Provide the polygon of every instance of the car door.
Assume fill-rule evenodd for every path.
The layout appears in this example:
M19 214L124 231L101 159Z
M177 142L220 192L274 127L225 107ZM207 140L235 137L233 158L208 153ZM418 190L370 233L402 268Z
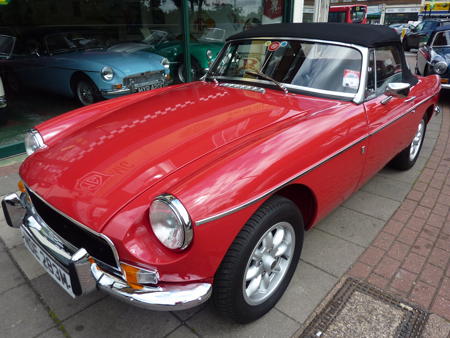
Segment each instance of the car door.
M385 89L389 83L402 82L402 64L400 50L395 46L387 46L374 49L370 53L369 64L371 64L369 71L369 79L367 87L367 99L364 104L366 111L368 126L368 147L366 155L366 163L363 175L362 183L371 177L382 168L397 154L409 144L413 134L415 121L407 116L414 113L408 112L413 108L416 101L414 94L414 90L405 98L398 98L385 95Z

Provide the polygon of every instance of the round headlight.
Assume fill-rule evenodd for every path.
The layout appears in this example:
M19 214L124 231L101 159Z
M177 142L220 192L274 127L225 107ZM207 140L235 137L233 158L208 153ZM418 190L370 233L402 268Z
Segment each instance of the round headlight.
M168 69L169 71L170 65L170 63L168 59L167 58L163 58L161 61L161 63L167 71Z
M41 136L37 130L33 129L29 131L28 131L25 136L25 141L24 139L26 153L29 155L33 154L36 150L43 148L45 148L45 144Z
M104 80L109 81L113 79L114 75L114 73L111 67L107 66L104 66L101 71L101 75Z
M192 227L189 215L187 211L178 199L173 196L168 194L164 194L155 199L150 206L149 215L150 223L154 233L160 242L169 249L185 249L191 243L193 235Z
M206 53L207 58L211 60L213 57L213 52L211 50L207 50Z
M440 75L445 74L447 70L448 66L446 62L444 61L440 61L433 65L433 67L435 72L436 73Z

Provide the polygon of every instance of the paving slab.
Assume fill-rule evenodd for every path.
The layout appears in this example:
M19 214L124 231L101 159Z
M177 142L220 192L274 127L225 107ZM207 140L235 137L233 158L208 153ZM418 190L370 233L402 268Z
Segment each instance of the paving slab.
M287 290L278 303L277 302L276 308L301 323L304 323L307 318L338 280L336 277L330 275L301 260Z
M0 326L1 329L0 334L4 337L33 337L49 329L55 325L45 309L35 294L28 285L22 285L8 291L0 295Z
M340 277L348 269L364 250L365 248L327 233L318 229L314 229L306 233L301 259L310 264L323 270L336 277Z
M63 320L79 312L107 296L104 292L96 291L93 292L88 295L74 299L69 295L46 273L32 280L31 283L35 290L39 293L46 303L52 310L55 313L59 320Z
M130 305L110 297L107 297L63 322L62 324L65 328L71 337L81 337L85 338L90 337L96 338L101 337L153 337L151 338L163 337L175 330L181 323L169 312L160 312L144 310Z
M346 207L355 211L361 212L361 213L372 216L385 221L389 220L389 219L400 205L400 202L394 200L389 198L379 196L365 191L360 190L342 204Z
M361 190L370 193L372 193L379 196L384 197L400 202L404 201L403 200L409 192L412 186L412 183L408 183L397 181L392 178L380 175L377 175L373 178L361 188Z
M450 322L449 322L442 318L434 314L430 314L429 318L422 334L422 338L427 338L448 337L450 334Z
M20 178L18 174L11 174L9 175L0 177L0 196L2 196L18 190L17 186L17 182L18 182Z
M14 228L9 227L4 219L3 211L0 211L0 239L4 242L6 247L10 249L23 244L23 241L19 230Z
M19 270L16 266L11 260L8 254L3 250L0 254L0 294L10 289L17 287L17 286L25 283L25 280Z
M317 225L317 229L319 229L333 235L360 245L363 246L368 246L378 233L380 229L384 226L385 222L374 217L366 215L350 209L341 206L338 208L331 214Z
M400 171L387 167L386 167L379 171L377 175L385 176L394 179L398 181L407 183L412 184L417 180L417 178L421 173L421 169L417 167L414 167L406 171Z
M32 255L25 246L26 245L22 244L11 249L10 252L12 256L17 263L25 274L28 279L31 280L47 273L46 272L39 263Z
M176 329L176 330L168 335L167 338L193 338L200 337L196 334L189 328L184 325L181 326Z
M236 337L240 337L270 338L275 337L279 338L290 337L300 328L300 324L279 311L275 308L270 311L264 316L256 321L244 325L235 323L221 316L212 307L210 303L206 308L189 320L187 324L194 332L203 337L225 337L229 338Z
M55 327L35 337L36 338L67 338L61 330Z
M206 304L208 303L204 303L200 305L190 309L179 311L173 311L172 314L176 316L180 321L184 322L186 321L197 313L203 310L207 305Z

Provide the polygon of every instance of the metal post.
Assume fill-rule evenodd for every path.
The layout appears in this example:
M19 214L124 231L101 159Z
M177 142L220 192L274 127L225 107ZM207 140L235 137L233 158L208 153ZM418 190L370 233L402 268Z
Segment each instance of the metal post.
M303 22L304 4L304 0L296 0L294 1L293 16L293 22Z
M293 3L294 0L285 0L284 2L283 21L284 22L288 23L293 22L293 12L294 8Z
M189 9L188 0L182 0L181 3L182 18L183 38L184 61L185 69L185 76L186 82L191 82L192 80L191 66L190 47L190 32L189 13Z

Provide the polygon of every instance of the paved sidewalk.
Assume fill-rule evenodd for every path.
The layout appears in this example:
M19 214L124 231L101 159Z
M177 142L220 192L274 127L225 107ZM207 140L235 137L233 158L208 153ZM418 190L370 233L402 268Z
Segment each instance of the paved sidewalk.
M421 155L414 168L404 173L384 169L334 212L306 235L302 258L289 288L276 307L261 319L248 325L233 324L219 316L209 303L191 310L171 313L145 311L120 302L99 292L76 300L71 299L41 268L24 247L17 230L7 228L0 211L0 328L0 336L29 337L91 337L104 336L199 337L291 337L299 334L308 318L334 287L348 275L358 276L420 304L446 318L449 301L449 263L448 250L450 246L448 209L450 193L449 165L450 161L449 127L450 115L448 100L444 113L430 121ZM0 161L0 196L16 189L18 164ZM438 317L439 328L450 324ZM416 267L418 261L424 261L420 268ZM426 296L432 291L433 295L427 300Z
M443 120L439 137L427 164L399 208L386 224L376 238L355 263L348 274L366 280L372 284L393 293L401 296L405 299L418 304L432 312L450 321L450 164L450 107L446 105L443 112Z

